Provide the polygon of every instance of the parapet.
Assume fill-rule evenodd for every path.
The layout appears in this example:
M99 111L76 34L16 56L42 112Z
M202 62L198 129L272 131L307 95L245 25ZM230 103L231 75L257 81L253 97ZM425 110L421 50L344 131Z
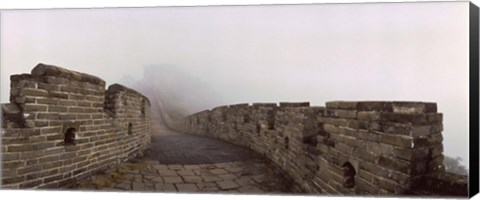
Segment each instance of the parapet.
M427 102L387 101L328 101L325 106L312 106L307 102L253 103L251 107L243 104L216 107L210 111L206 110L189 116L176 127L180 131L218 138L240 145L248 147L270 159L279 169L294 180L294 188L300 188L299 192L349 195L353 194L392 195L404 195L417 194L466 196L468 191L463 177L446 173L443 164L443 114L437 112L437 103ZM440 187L422 187L437 182L441 183ZM446 187L456 188L453 190L445 190Z
M125 92L132 93L136 95L141 96L150 106L151 104L148 98L142 94L137 91L130 88L129 88L117 83L116 83L109 86L107 91L111 94L115 94L121 92Z
M116 84L110 86L108 91L105 90L105 81L95 76L73 71L52 65L38 64L30 74L11 75L10 103L2 104L2 152L2 173L1 182L2 188L59 188L66 187L99 171L104 170L113 164L127 160L142 154L147 147L151 140L150 111L150 103L146 97L135 90Z

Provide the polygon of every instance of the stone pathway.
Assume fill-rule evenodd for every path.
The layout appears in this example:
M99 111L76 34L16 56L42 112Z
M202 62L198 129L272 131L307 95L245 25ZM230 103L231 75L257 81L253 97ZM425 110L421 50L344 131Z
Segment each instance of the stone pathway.
M96 174L72 187L71 189L86 190L125 191L156 192L206 193L237 193L260 194L290 193L291 182L279 174L275 173L268 162L251 150L219 140L174 132L164 128L159 125L154 125L155 130L151 147L143 158L138 158L126 163L118 164L103 172Z
M99 173L76 185L74 189L88 190L123 191L157 192L210 193L239 193L260 194L289 193L289 185L282 177L275 173L264 163L258 160L243 162L229 162L212 164L184 165L173 164L169 165L152 162L145 162L141 161L132 163L122 163L104 172Z
M242 147L217 139L182 133L172 131L158 124L155 124L151 126L155 130L152 139L152 144L150 148L146 153L145 159L150 160L157 160L163 164L206 164L237 161L248 160L258 156L255 152L247 148Z

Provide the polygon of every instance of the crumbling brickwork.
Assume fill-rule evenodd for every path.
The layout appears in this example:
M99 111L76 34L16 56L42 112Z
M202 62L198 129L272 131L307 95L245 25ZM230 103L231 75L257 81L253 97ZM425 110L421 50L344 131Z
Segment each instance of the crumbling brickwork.
M66 186L99 170L106 169L109 165L127 160L142 153L150 142L150 102L145 96L133 90L117 84L112 85L105 91L105 81L92 75L81 73L50 65L38 64L30 74L11 75L11 95L9 104L2 104L2 175L2 188L56 188Z
M297 184L291 184L297 191L328 194L362 194L366 195L417 194L467 195L467 183L466 178L445 173L443 166L442 126L442 114L437 112L436 103L412 102L375 102L333 101L326 103L326 107L310 107L309 102L293 103L260 103L223 106L193 114L174 126L180 131L218 138L248 147L266 156L279 168ZM442 186L432 187L442 180ZM445 191L442 187L449 188Z

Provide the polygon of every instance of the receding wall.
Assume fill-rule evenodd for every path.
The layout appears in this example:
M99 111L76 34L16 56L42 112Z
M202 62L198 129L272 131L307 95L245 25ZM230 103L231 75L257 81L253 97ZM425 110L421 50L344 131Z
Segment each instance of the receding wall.
M421 194L426 191L431 194L454 195L467 195L467 181L454 175L446 175L443 167L442 124L442 114L437 112L436 103L412 102L359 102L333 101L326 103L326 107L310 107L309 102L293 103L260 103L223 106L197 113L174 125L180 131L218 138L250 148L270 159L279 169L296 182L291 187L300 192L331 194L367 194L378 195L401 194Z
M50 65L38 64L30 74L11 75L11 81L10 104L2 104L2 175L2 188L56 188L66 186L86 177L99 170L106 169L109 165L124 161L142 153L151 140L150 115L150 102L144 95L118 84L111 85L106 91L104 81L97 77Z

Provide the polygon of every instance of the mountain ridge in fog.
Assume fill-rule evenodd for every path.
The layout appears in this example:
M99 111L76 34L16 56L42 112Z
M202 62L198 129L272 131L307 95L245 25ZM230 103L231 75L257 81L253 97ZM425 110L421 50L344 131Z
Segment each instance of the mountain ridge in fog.
M163 65L150 65L144 66L144 77L137 81L133 81L132 77L128 75L124 75L119 82L129 84L135 89L142 93L150 99L153 115L154 117L161 118L167 125L173 120L181 118L191 114L217 106L221 103L221 98L210 86L206 84L200 79L188 73L173 65L161 64Z

